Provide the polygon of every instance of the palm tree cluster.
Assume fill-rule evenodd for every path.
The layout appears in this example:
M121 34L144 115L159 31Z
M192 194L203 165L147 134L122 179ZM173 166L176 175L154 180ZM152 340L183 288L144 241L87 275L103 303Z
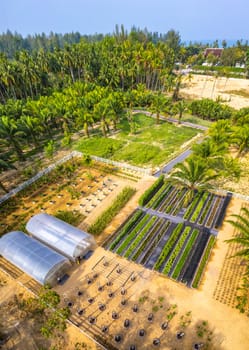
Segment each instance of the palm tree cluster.
M239 161L239 157L249 151L249 128L247 122L249 109L245 108L235 113L233 120L219 120L210 127L207 137L201 143L195 144L192 148L193 154L183 163L177 164L169 180L174 184L189 189L188 194L186 197L186 204L190 202L196 192L211 189L217 179L239 179L241 173L241 169ZM231 146L237 148L237 157L235 158L229 154L229 149Z
M63 133L66 138L77 130L84 129L86 137L89 137L89 128L100 121L104 137L112 122L115 128L118 117L121 113L124 106L123 95L119 92L114 92L107 88L79 82L68 88L66 88L61 92L55 92L49 96L42 96L36 100L29 99L26 101L10 100L5 104L0 106L0 143L5 146L13 150L20 161L24 160L24 156L23 151L25 146L38 148L43 140L50 139L57 133Z
M189 108L192 114L197 116L203 119L211 120L212 121L216 121L220 119L229 119L231 118L234 111L230 106L224 105L218 101L214 101L211 99L206 98L199 100L195 100L190 103Z
M98 42L88 42L84 40L77 44L70 45L66 45L63 49L55 48L53 52L47 52L42 49L29 53L23 49L17 52L14 59L10 59L2 52L0 56L0 101L5 102L8 98L19 99L31 97L32 99L38 96L50 94L52 90L57 90L77 81L86 82L91 82L117 89L135 88L139 84L145 84L147 89L153 89L168 88L172 80L168 78L171 75L175 58L174 51L166 43L160 42L154 44L151 42L140 42L131 38L122 38L113 36L107 37Z
M126 116L132 133L136 125L132 109L136 106L144 106L156 113L157 117L156 121L158 124L160 113L172 110L172 103L171 99L166 97L160 92L152 92L146 89L144 85L138 84L137 89L129 90L123 92L114 90L109 87L105 87L90 83L83 83L78 81L59 92L57 90L48 96L41 96L37 99L18 100L10 99L4 104L0 105L0 143L4 152L8 149L14 152L18 160L24 160L24 150L29 150L33 148L39 149L48 140L52 140L55 136L60 134L64 135L62 141L62 145L70 145L72 134L83 129L86 137L90 137L90 133L96 133L96 129L101 129L102 134L105 138L111 129L115 131L120 117L127 111Z

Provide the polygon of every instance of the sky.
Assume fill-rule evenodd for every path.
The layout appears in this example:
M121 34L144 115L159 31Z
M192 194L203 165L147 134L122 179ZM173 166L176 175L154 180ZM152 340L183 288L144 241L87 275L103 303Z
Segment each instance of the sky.
M32 34L45 32L47 35L51 31L58 33L65 33L78 31L82 34L113 33L116 24L123 25L129 31L133 25L142 29L146 28L150 31L164 33L171 29L179 31L182 40L227 39L249 39L248 21L249 5L249 0L183 0L0 0L0 34L8 29L12 31L16 31L24 36Z

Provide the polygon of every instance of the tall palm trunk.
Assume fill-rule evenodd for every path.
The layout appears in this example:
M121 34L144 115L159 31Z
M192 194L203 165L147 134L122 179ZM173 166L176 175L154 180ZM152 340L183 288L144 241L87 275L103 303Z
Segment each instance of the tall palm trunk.
M1 180L0 182L0 188L6 193L8 193L8 190L7 189L2 182Z
M10 141L12 145L13 146L19 160L21 161L25 160L25 158L22 150L18 143L15 139L10 139Z

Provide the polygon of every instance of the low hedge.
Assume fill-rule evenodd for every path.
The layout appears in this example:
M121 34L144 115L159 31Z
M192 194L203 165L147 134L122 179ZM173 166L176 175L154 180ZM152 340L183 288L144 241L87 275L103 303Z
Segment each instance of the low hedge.
M205 267L210 254L215 242L215 236L211 235L207 246L203 255L200 263L199 264L198 269L194 278L192 285L193 288L198 288L199 284L201 278Z
M111 206L99 216L95 222L89 227L88 232L92 234L97 235L101 233L105 228L126 204L136 191L134 188L129 187L125 187L122 191L113 202Z
M159 189L163 186L164 182L164 177L165 176L161 175L150 188L147 189L140 198L139 201L139 205L144 206L148 203Z
M134 241L132 243L126 252L125 251L124 257L128 258L130 254L134 251L140 242L145 236L149 231L152 226L157 218L156 216L153 216L143 229L138 235Z
M200 232L196 229L194 229L186 246L184 251L183 251L182 255L179 260L172 275L172 278L177 279L185 263L190 251L193 246L194 243L199 233Z
M191 227L189 226L187 226L182 233L181 236L178 241L165 266L162 272L164 274L168 274L170 271L174 263L182 248L190 231L191 231Z
M149 214L146 214L138 223L134 228L129 234L119 247L116 252L117 254L121 254L131 242L136 236L138 232L142 229L146 222L149 220L150 216Z
M201 194L199 193L197 194L196 194L190 205L188 207L183 217L185 217L183 218L189 220L191 214L194 208L199 200L201 196Z
M149 234L140 246L139 248L133 256L132 259L134 261L136 261L139 256L144 250L145 247L154 235L158 230L159 228L162 224L163 219L159 219L159 220L150 232Z
M182 230L184 226L184 223L179 223L175 228L162 250L154 266L154 270L158 271L163 263L167 257L173 246L177 240L179 236L179 235Z
M109 248L111 251L114 250L119 243L122 239L130 230L136 223L141 217L143 215L143 211L142 210L138 210L126 223L120 231L118 235L115 239L111 244Z
M195 209L195 210L190 219L191 222L195 222L199 216L200 213L203 208L204 205L208 197L208 192L204 192L200 199L200 200L196 208Z

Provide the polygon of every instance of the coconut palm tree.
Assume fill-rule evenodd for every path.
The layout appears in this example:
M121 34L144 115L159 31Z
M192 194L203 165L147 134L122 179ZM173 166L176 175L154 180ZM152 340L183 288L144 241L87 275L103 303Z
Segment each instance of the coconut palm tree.
M232 132L230 121L226 120L219 120L211 126L208 132L209 135L214 142L218 144L225 143L229 143L229 141L231 134L231 130Z
M5 144L8 146L12 146L14 149L19 160L24 160L24 157L21 145L20 144L20 140L21 142L23 135L24 137L24 132L19 129L17 124L14 119L12 119L7 116L3 116L1 117L0 118L0 138L3 144Z
M193 145L192 149L194 155L207 160L212 159L219 159L224 156L224 155L227 151L227 147L224 143L220 144L215 142L210 138L206 138L204 141L198 144Z
M192 156L187 158L184 163L178 163L173 171L172 175L170 176L169 181L177 186L184 187L189 190L187 196L186 194L186 199L185 204L189 204L193 198L195 193L201 191L199 192L212 188L211 181L217 178L218 174L212 169L208 168L207 163L203 160L197 157Z
M193 155L198 157L202 159L206 164L209 168L213 169L220 174L220 181L224 181L224 178L229 179L239 179L241 172L241 168L238 160L231 157L227 154L228 150L227 144L223 143L220 144L215 142L210 138L206 138L203 142L199 144L195 144L192 148L193 152Z
M16 167L12 164L5 160L1 159L0 160L0 173L6 170L12 169L16 169ZM0 183L0 188L2 188L4 192L8 193L8 189L6 188L2 182L1 180Z
M39 144L37 136L42 130L42 128L39 122L39 118L23 115L22 115L19 121L20 129L21 130L26 134L24 135L30 136L34 145L38 148Z
M249 149L249 126L247 125L242 126L244 127L239 127L235 129L235 131L233 135L233 143L237 146L238 150L238 154L237 155L238 157L242 155L241 154L248 151Z
M234 238L227 240L226 241L226 242L231 243L237 243L241 245L241 250L238 251L235 256L239 256L244 257L247 259L249 258L249 209L245 207L243 207L240 214L233 214L232 217L236 219L234 220L227 220L238 232L238 234ZM248 269L248 273L249 275L249 271ZM249 268L249 263L248 266Z
M174 110L178 113L178 124L182 123L181 122L181 121L183 114L187 109L187 105L185 101L183 100L178 101L174 106Z
M89 139L89 125L93 124L93 122L94 122L92 113L86 108L82 107L83 108L77 108L74 113L74 114L76 117L76 123L78 127L82 127L83 126L85 134Z
M247 312L249 317L249 292L248 294L249 288L249 261L248 263L249 255L249 209L246 207L242 207L240 214L235 214L231 216L236 220L226 220L238 231L237 235L233 238L225 241L230 244L237 243L240 247L240 249L233 257L237 256L245 259L246 264L247 268L245 274L241 276L242 280L241 286L240 286L238 295L237 296L237 304L236 308L237 308L243 313Z
M178 75L175 81L175 87L173 93L172 100L174 101L178 101L179 99L179 95L180 89L182 86L182 81L183 75L181 74L179 75Z
M167 104L168 106L169 101L162 93L161 91L160 91L155 94L152 95L152 100L151 105L149 108L149 109L153 115L154 112L156 115L156 124L159 124L160 120L160 112L161 114L164 110L165 111Z

